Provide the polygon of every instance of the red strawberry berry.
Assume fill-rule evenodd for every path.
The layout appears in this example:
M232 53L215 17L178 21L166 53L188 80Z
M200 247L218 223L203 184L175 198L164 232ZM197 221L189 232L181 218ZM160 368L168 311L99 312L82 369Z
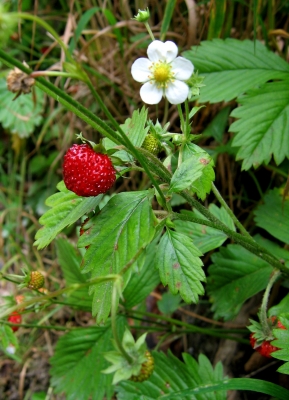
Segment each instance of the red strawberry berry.
M11 323L16 324L20 324L22 321L22 316L17 312L19 311L13 311L9 317L8 316L8 321ZM17 326L13 326L11 327L14 332L15 332L20 328Z
M116 172L109 157L106 155L101 153L97 153L87 144L82 144L80 145L74 144L67 152L64 157L63 174L64 182L67 188L79 196L87 197L94 196L107 192L113 185L116 179Z

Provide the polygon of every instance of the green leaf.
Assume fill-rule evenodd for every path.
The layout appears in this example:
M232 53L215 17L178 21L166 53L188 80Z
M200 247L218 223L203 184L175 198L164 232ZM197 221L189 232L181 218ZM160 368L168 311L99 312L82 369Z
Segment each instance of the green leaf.
M81 17L79 21L75 30L74 35L71 40L69 46L69 51L72 56L72 54L76 47L76 44L82 34L82 32L92 17L97 11L101 11L101 8L97 7L93 7L86 11Z
M0 121L3 127L12 133L17 135L22 138L29 137L34 131L36 126L40 125L43 119L42 115L44 104L44 93L39 89L35 87L31 90L35 90L35 102L34 102L32 93L20 95L17 99L13 100L15 98L15 94L7 90L6 81L5 79L0 79Z
M125 267L128 262L131 262L140 250L145 248L147 244L151 241L154 235L154 216L152 212L150 201L152 196L152 192L148 191L121 193L114 196L106 205L94 219L95 224L89 233L89 231L79 239L79 247L89 246L84 258L82 272L85 273L91 271L91 278L103 277L110 274L117 274ZM97 322L105 321L109 314L111 305L111 300L112 282L107 282L102 284L92 285L89 292L94 295L92 308L94 316L97 314ZM126 273L125 280L125 284L130 276ZM137 266L137 258L132 264Z
M271 316L279 316L288 312L289 308L289 293L276 305L275 305L268 310L268 315Z
M232 107L228 106L224 108L213 118L214 119L210 123L202 133L203 136L208 137L213 137L218 143L222 143L225 130L228 123L229 114Z
M207 291L210 296L213 303L212 308L215 318L223 318L226 320L233 319L238 313L243 303L248 299L266 287L273 269L269 264L251 253L239 245L232 244L225 248L221 248L219 252L212 255L213 264L208 269L209 274L207 286Z
M132 115L132 118L127 118L124 124L120 125L121 128L128 137L133 145L140 148L147 134L149 127L145 127L147 119L147 110L144 106L141 110L135 110ZM118 146L114 142L109 139L105 138L104 141L106 149L110 149Z
M170 315L176 311L180 306L181 301L181 297L177 294L178 295L175 295L169 292L165 292L162 296L161 300L157 301L157 305L160 312L167 315Z
M264 204L259 205L255 211L255 219L257 226L261 227L271 234L271 235L285 243L289 244L289 232L288 228L289 224L289 201L286 197L283 203L283 195L281 189L276 188L268 192L264 197Z
M180 391L191 388L196 388L200 385L208 385L220 381L223 377L223 371L221 363L218 363L214 369L205 355L200 355L198 361L194 360L189 354L183 354L184 364L169 351L167 356L163 353L152 352L155 362L155 368L150 378L146 381L139 383L128 381L120 383L117 388L118 396L118 400L155 400L165 398L169 398ZM192 397L188 395L180 396L175 398L186 400L197 398L199 400L226 400L226 391L208 394L199 394L198 397Z
M46 205L52 208L40 218L39 222L45 226L38 230L35 237L36 240L34 244L38 249L42 249L48 245L57 235L60 232L66 227L71 225L84 215L96 207L100 202L102 198L102 194L96 197L90 197L86 198L78 196L66 188L64 183L62 180L57 186L59 193L54 194L46 200Z
M204 290L201 281L205 281L205 275L202 268L203 263L199 257L203 254L194 245L189 237L181 233L167 229L165 234L161 238L158 248L155 262L156 266L159 270L161 280L164 285L168 285L170 291L174 294L180 293L185 302L189 303L198 301L198 296L203 294Z
M287 328L286 330L282 329L275 329L273 330L273 334L276 338L276 340L272 341L272 345L278 347L280 350L271 353L273 357L286 362L280 367L279 367L277 371L281 373L288 374L289 374L289 315L288 313L283 316L279 317L280 322Z
M211 157L205 152L201 152L195 154L191 153L190 157L185 159L182 163L176 170L174 173L170 183L169 192L176 192L181 191L188 188L192 186L194 182L201 178L204 170L211 162ZM204 175L204 180L206 183L209 178L210 172L206 175ZM200 195L204 193L199 191ZM197 189L198 192L198 186Z
M171 22L172 16L173 18L174 11L176 4L176 0L168 0L165 7L164 14L162 20L160 35L160 40L164 41Z
M262 44L258 41L255 42L247 40L241 41L229 38L225 40L217 39L202 42L200 46L195 46L190 50L183 53L184 57L188 58L194 65L199 74L206 77L204 81L206 86L201 89L201 93L198 99L199 103L208 102L214 103L224 101L229 101L248 91L250 89L258 86L270 80L277 79L284 79L288 78L289 66L281 57L270 51Z
M204 253L221 246L226 240L227 238L226 234L219 230L213 228L188 221L178 220L174 220L174 224L177 231L186 235L191 238L196 247L198 247L201 252ZM210 204L209 209L210 212L230 228L232 230L236 230L233 222L223 207L219 208L214 204ZM182 213L190 215L197 218L206 219L201 213L196 210L194 212L183 210L182 209Z
M123 296L125 300L124 305L127 308L131 308L140 303L156 288L160 281L159 274L155 267L156 245L155 240L146 247L144 254L145 260L144 264L138 272L134 272L123 293Z
M98 327L80 328L73 330L60 338L57 343L54 356L49 360L52 367L50 371L51 377L51 384L55 389L55 393L65 393L65 400L96 400L111 399L113 394L112 379L112 375L103 374L102 371L110 365L104 358L104 353L113 349L111 327L108 325L104 327ZM119 318L117 324L120 336L122 336L124 331L124 318Z
M57 259L61 268L67 285L86 283L87 279L84 274L81 273L80 268L82 257L79 251L70 243L66 239L62 238L57 238L55 242L56 246ZM84 287L72 292L68 297L67 302L70 306L83 310L91 310L91 300L88 296L88 287Z
M286 157L289 158L289 138L288 134L289 124L289 79L282 82L276 82L268 83L259 88L249 91L247 95L236 100L242 105L232 111L231 116L239 119L230 126L230 131L237 133L233 140L232 145L236 147L240 147L237 154L237 160L243 160L242 169L248 170L252 166L256 168L263 163L268 164L272 156L278 166Z
M211 191L211 184L215 177L214 167L214 163L212 159L205 150L201 149L200 147L193 143L188 143L184 146L183 153L183 162L193 158L199 157L201 163L203 167L201 174L196 180L194 180L193 184L190 189L194 193L202 200L206 199L206 195Z

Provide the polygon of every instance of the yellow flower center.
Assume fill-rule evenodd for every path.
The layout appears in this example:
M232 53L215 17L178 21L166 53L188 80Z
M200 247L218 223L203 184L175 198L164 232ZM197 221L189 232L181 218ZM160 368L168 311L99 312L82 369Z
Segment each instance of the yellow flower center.
M160 87L166 87L168 82L172 81L174 73L171 70L171 65L164 62L157 62L159 63L155 63L152 67L152 74L151 79L155 81Z

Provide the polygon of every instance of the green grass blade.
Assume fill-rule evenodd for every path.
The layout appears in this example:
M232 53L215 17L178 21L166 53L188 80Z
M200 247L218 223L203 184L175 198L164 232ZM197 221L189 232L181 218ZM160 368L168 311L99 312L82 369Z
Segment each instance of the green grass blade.
M165 10L161 28L160 37L160 38L163 42L165 39L166 34L169 28L175 7L176 3L176 0L168 0Z

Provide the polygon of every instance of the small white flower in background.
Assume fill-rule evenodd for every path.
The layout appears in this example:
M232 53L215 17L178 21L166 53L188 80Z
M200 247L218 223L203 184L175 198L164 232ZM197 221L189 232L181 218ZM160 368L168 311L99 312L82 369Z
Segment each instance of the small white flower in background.
M16 350L16 347L14 345L10 344L9 344L7 348L5 349L7 353L11 354L15 354Z
M182 57L177 57L178 49L175 43L171 41L163 42L156 40L149 45L147 50L148 58L140 58L135 61L131 68L131 72L134 79L138 82L144 83L140 90L140 95L143 101L148 104L158 104L163 96L166 97L171 104L179 104L183 102L187 99L189 92L189 87L184 81L188 80L191 76L194 70L193 64L188 60Z

